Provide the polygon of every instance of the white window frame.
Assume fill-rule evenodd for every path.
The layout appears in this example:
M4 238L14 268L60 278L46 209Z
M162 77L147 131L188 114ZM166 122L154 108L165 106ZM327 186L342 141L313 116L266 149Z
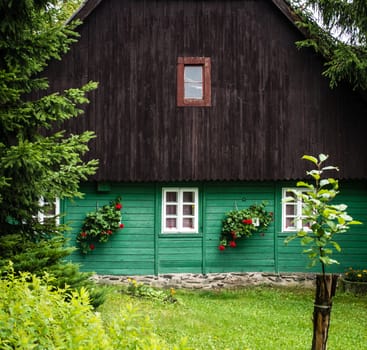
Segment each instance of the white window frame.
M48 218L55 218L55 221L56 225L59 225L60 223L59 217L60 213L60 202L59 198L56 198L54 202L55 207L55 211L52 215L48 214L46 214L43 212L39 212L38 214L38 218L39 222L43 224ZM40 207L42 207L48 204L48 203L43 197L39 199L39 203Z
M161 232L165 234L168 233L198 233L198 221L199 207L198 209L199 199L198 201L199 193L198 188L180 187L166 187L162 189L162 225ZM194 192L194 202L183 202L183 192ZM177 192L177 202L170 202L166 201L166 192ZM183 214L183 205L193 205L194 207L193 215ZM183 227L183 218L193 218L193 228ZM177 227L172 228L166 226L166 219L170 218L176 219ZM176 214L167 214L166 205L176 205L177 209Z
M303 230L307 231L310 230L310 226L303 226L304 220L303 221L304 216L302 215L303 205L303 201L298 198L293 202L285 201L288 192L293 192L297 193L309 191L307 188L299 188L283 188L282 191L282 232L295 232ZM294 215L287 215L287 206L295 206L295 211ZM287 219L293 218L294 222L292 226L287 225Z

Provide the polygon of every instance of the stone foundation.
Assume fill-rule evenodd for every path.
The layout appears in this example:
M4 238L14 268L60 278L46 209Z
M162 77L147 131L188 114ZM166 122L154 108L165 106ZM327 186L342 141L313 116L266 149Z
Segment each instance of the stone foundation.
M143 283L154 287L169 288L202 289L206 290L210 289L235 288L247 286L262 285L291 286L313 287L315 284L315 274L296 273L294 274L280 274L255 272L253 273L213 273L204 275L202 274L171 274L136 276L95 275L92 277L96 282L102 284L119 284L124 285L129 283L129 280L134 279L139 283Z

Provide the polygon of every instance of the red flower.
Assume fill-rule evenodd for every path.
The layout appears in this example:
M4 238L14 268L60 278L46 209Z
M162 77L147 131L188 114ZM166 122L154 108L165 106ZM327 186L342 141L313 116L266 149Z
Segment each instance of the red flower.
M111 235L112 233L111 229L110 231L109 229L107 232L108 235Z
M121 222L119 226L121 230L123 227L124 229L124 224L122 223Z
M234 241L230 241L229 245L231 246L229 247L235 248L236 246L236 242Z
M224 251L225 250L225 246L223 245L219 245L218 249L221 251Z
M80 236L83 238L87 237L87 233L85 232L81 232Z
M92 242L89 246L90 249L93 250L95 249L95 246Z
M122 206L121 203L117 203L115 206L115 207L117 210L121 210Z
M248 225L252 224L252 219L246 219L242 220L243 223Z

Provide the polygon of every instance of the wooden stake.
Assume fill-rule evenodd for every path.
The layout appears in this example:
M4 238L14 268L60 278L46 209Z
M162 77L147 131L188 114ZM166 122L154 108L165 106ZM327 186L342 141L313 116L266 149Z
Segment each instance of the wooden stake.
M313 333L312 350L326 350L327 346L328 332L330 324L330 318L332 306L332 299L335 294L338 276L339 275L329 275L323 274L316 276L316 290L314 307L313 318Z

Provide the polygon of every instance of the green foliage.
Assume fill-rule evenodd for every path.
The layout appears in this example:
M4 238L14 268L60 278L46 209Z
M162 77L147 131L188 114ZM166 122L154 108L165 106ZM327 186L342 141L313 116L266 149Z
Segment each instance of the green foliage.
M89 275L80 273L78 265L64 264L64 259L73 250L65 247L66 241L62 235L66 229L64 225L57 226L55 220L41 222L38 214L46 212L47 208L40 204L41 197L51 202L56 198L70 198L83 195L79 192L79 183L95 173L98 162L94 160L84 161L89 141L95 137L93 132L87 131L79 135L74 135L60 129L64 122L83 113L82 105L88 103L87 93L97 88L97 83L91 82L80 88L73 87L61 92L48 93L49 83L43 72L51 60L58 60L76 40L78 35L74 30L77 23L64 24L62 2L58 0L18 0L16 1L0 1L0 250L0 269L4 269L9 260L13 261L15 271L28 271L40 275L46 270L55 274L55 287L64 288L66 284L80 291L83 286L88 288L94 305L99 305L103 299L103 293L96 291L88 280ZM77 0L69 0L67 4L76 3Z
M6 278L0 280L0 339L1 349L68 349L77 348L82 349L95 348L112 349L104 332L103 325L98 315L93 313L89 301L88 293L83 289L78 292L65 289L55 289L51 282L53 278L47 275L41 279L28 273L22 273L19 278L10 273ZM69 302L64 301L69 298Z
M107 242L110 236L118 230L123 228L125 226L121 222L121 212L122 206L119 198L108 205L105 205L94 212L88 213L84 221L81 231L78 235L77 240L80 246L81 252L85 254L95 249L95 242L103 243Z
M318 158L306 155L301 158L314 164L315 169L306 172L314 181L314 183L299 181L297 187L308 189L305 191L294 191L295 197L286 198L285 201L290 202L297 200L302 201L302 218L297 218L309 223L310 229L303 228L293 235L288 236L285 242L287 243L299 237L301 245L309 247L302 251L307 254L309 258L311 267L320 262L322 266L323 273L325 273L325 265L333 264L338 262L330 257L334 250L341 251L341 248L334 238L338 234L344 233L349 229L350 225L361 224L346 213L347 206L344 204L331 204L339 192L339 185L337 180L333 178L324 178L324 172L330 170L339 170L334 166L324 166L324 162L328 159L328 155L320 154Z
M62 54L66 52L71 44L76 41L77 34L73 31L75 24L63 25L54 15L56 1L29 1L21 0L0 2L0 82L0 235L16 232L32 236L37 225L36 214L43 209L39 204L39 198L44 197L49 199L80 196L78 186L80 181L95 173L97 165L97 160L85 161L81 158L88 150L87 144L95 135L91 132L87 131L79 135L67 135L65 131L56 131L63 121L79 116L82 112L80 105L88 102L86 94L97 87L97 83L91 82L80 88L72 88L59 93L46 94L43 90L48 89L48 81L41 73L52 59L60 59ZM8 225L10 217L13 225ZM46 129L54 130L46 133Z
M12 269L16 272L27 271L38 276L42 276L46 272L55 276L49 283L58 288L64 288L67 286L71 289L79 290L83 287L88 291L92 305L96 307L104 302L106 295L106 291L101 288L96 288L94 283L90 279L91 273L80 272L78 265L70 263L65 263L64 259L76 248L67 247L67 242L64 236L60 234L54 236L48 239L44 239L34 242L19 234L8 235L0 236L0 271L6 270L10 260L12 263Z
M107 350L122 349L141 349L150 350L167 349L164 343L153 332L153 328L149 318L128 304L119 307L115 318L105 322L99 313L94 312L89 303L89 297L87 291L82 288L78 292L65 288L55 288L52 282L53 276L45 275L42 279L28 273L22 273L16 278L10 267L8 275L0 280L0 349L7 349L86 349L103 349Z
M331 87L334 87L341 82L348 82L355 88L367 89L367 83L367 2L364 0L355 0L351 1L347 0L293 0L292 3L297 10L301 20L297 23L307 34L307 38L297 43L298 47L310 47L321 53L326 60L325 65L324 75L329 78ZM321 20L321 26L314 18L314 13L318 13Z
M228 246L233 248L236 247L236 240L244 237L250 237L253 233L258 232L264 233L267 229L273 219L273 213L265 211L265 202L259 205L255 204L247 208L240 210L236 209L227 213L222 223L222 229L219 248L220 250L224 250Z
M55 6L55 16L58 21L63 23L69 20L69 19L73 14L80 6L83 2L85 0L57 0Z
M169 292L158 289L153 288L150 286L143 283L139 283L134 279L128 279L129 283L127 289L127 293L135 297L141 297L160 300L165 302L174 303L179 302L175 296L176 292L173 288L170 288Z
M367 269L354 269L351 267L344 273L343 278L346 280L354 282L367 282Z

